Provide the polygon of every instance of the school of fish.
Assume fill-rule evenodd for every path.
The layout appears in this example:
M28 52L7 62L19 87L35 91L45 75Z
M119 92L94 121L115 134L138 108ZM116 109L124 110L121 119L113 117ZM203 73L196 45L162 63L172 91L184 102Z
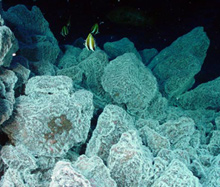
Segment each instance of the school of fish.
M99 27L98 23L96 23L92 26L91 31L88 35L86 39L84 44L87 50L95 51L96 47L96 42L94 36L95 35L99 33ZM71 16L68 20L67 24L62 27L60 34L64 37L65 37L69 34L69 30L71 25Z

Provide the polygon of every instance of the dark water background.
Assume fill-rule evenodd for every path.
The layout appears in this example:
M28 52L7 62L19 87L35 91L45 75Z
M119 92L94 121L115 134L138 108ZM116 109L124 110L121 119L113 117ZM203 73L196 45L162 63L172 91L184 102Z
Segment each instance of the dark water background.
M49 24L52 31L60 44L73 44L76 39L80 37L85 39L90 31L92 25L97 22L104 22L100 26L100 33L96 38L97 44L101 49L105 42L115 41L125 37L129 38L135 45L138 50L141 50L147 48L155 48L159 51L168 46L176 39L190 31L197 26L203 26L210 40L210 46L204 63L202 69L198 75L196 75L196 83L194 87L201 83L206 82L220 76L220 0L137 0L94 0L90 1L86 0L38 0L34 1L30 0L3 0L3 9L6 10L10 7L19 4L25 4L30 10L33 5L37 5L41 10ZM118 8L122 8L129 7L129 10L136 10L144 13L144 14L152 21L140 26L135 26L131 24L125 24L109 21L108 14ZM71 26L69 35L64 39L60 34L60 30L67 22L70 16L71 18Z

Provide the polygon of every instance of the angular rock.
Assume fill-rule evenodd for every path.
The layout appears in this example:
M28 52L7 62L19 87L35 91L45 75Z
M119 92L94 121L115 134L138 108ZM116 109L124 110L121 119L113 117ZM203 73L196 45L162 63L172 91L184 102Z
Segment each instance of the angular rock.
M14 91L15 85L18 79L17 78L14 72L9 70L6 70L1 73L0 74L0 125L4 122L9 119L9 118L12 114L13 110L13 106L15 102L15 96Z
M104 91L101 85L101 77L104 71L105 66L109 63L107 55L102 51L101 50L97 50L84 60L80 62L79 67L82 68L83 72L85 75L84 86L86 87L94 93L99 95L102 94L98 92L104 92Z
M84 60L90 56L93 52L91 50L87 50L84 46L84 50L83 48L77 59L79 63L80 62Z
M78 67L83 71L83 79L81 85L85 88L90 91L94 94L94 104L96 108L104 108L105 105L109 103L110 103L111 99L110 95L107 93L106 93L101 84L101 78L104 72L104 69L109 63L107 55L103 51L99 50L97 50L93 53L87 58L79 63Z
M201 183L202 183L207 180L207 176L206 172L205 168L206 169L198 160L193 160L191 164L190 165L190 169L195 176L199 178Z
M196 155L195 153L196 157L198 155L199 160L203 166L210 167L212 164L213 159L214 161L214 156L209 153L211 152L207 151L209 150L204 148L200 148L196 150Z
M68 68L64 68L60 70L57 70L57 75L61 75L70 77L72 79L73 83L78 84L82 82L83 74L83 70L78 66L72 66Z
M144 127L145 126L146 126L154 130L157 130L159 126L159 122L157 120L151 119L139 119L135 121L135 128L138 130Z
M189 53L196 57L197 58L201 64L201 66L206 56L206 53L210 42L205 32L203 27L197 27L193 29L193 30L186 34L178 38L168 47L161 51L151 62L148 67L151 69L154 69L156 65L160 63L168 57L173 55L174 54L181 54L184 50L184 53L189 54Z
M29 37L31 32L33 36L34 35L45 35L49 37L54 37L52 33L49 28L49 24L43 16L43 15L39 8L35 6L34 5L30 11L25 5L18 4L18 5L9 8L7 11L3 12L3 17L9 26L15 30L16 30L17 34L20 37L17 37L19 40L24 41L23 39L27 39L27 33Z
M88 179L91 185L91 186L108 187L115 187L117 186L115 181L111 178L110 174L110 170L105 166L103 162L98 156L94 156L90 158L84 155L81 155L73 165L78 170Z
M141 59L141 57L137 50L136 49L133 43L134 42L132 42L127 38L122 38L121 40L113 42L106 42L103 47L104 47L105 52L107 53L110 59L112 59L122 55L125 53L134 53L138 59Z
M103 74L102 79L102 85L105 91L109 93L114 101L118 104L126 105L128 112L133 115L139 115L144 112L142 111L147 108L150 102L155 96L158 92L158 88L156 80L151 71L144 66L133 53L127 53L111 61L106 67Z
M219 186L220 182L220 155L219 155L213 160L212 165L208 170L207 173L208 174L207 179L203 184L203 186L211 187L215 187Z
M156 132L152 129L147 126L145 126L140 129L139 128L140 137L141 137L144 144L148 147L149 147L152 152L155 157L159 151L163 148L168 149L170 149L170 143L168 139L162 136Z
M131 130L122 134L119 142L111 147L111 148L107 163L110 170L112 178L116 181L118 187L141 187L145 186L147 187L151 185L154 174L154 171L152 162L152 158L148 154L145 149L145 148L142 144L141 140L136 131Z
M53 171L52 180L50 184L50 187L64 187L62 186L69 187L92 187L89 181L80 173L75 170L71 165L72 164L66 161L58 161Z
M45 77L33 77L27 85L26 92L27 96L21 96L16 99L16 112L11 120L6 123L4 130L9 136L11 140L15 145L22 144L34 155L42 155L52 157L60 157L67 153L68 150L74 146L78 146L85 143L90 126L90 121L93 114L93 104L92 95L89 91L82 90L72 93L72 83L70 78L66 77Z
M200 187L199 181L198 178L194 177L192 173L183 163L178 160L173 160L163 174L153 183L152 187L170 186L181 187Z
M63 69L67 68L71 68L71 66L75 66L79 63L77 58L80 54L82 50L79 48L75 47L71 45L65 45L65 52L64 54L58 63L58 67L62 69L65 68Z
M199 148L201 141L200 142L201 136L200 131L199 130L195 130L190 141L190 146L192 146L192 147L197 149L198 148Z
M159 130L157 131L162 135L169 139L172 148L178 148L183 149L189 146L189 142L195 130L195 125L193 120L189 118L183 117L179 118L179 120L173 120L168 121L160 126ZM183 144L180 143L184 142L183 143Z
M196 27L195 29L179 38L175 41L168 47L162 50L158 55L154 57L150 64L147 66L152 70L158 81L161 93L169 99L174 99L186 91L191 88L195 81L194 77L200 70L206 56L206 53L210 42L206 34L203 30L203 27Z
M3 26L4 24L4 20L1 15L2 11L2 8L0 7L0 26ZM1 6L1 0L0 2L0 6Z
M13 69L17 67L19 65L21 65L28 69L30 69L29 63L30 63L26 58L18 54L15 55L17 56L14 56L10 65L10 68Z
M14 35L10 29L6 26L0 26L0 66L2 66L9 67L13 56L11 55L14 53L18 50L18 43Z
M172 150L174 151L167 149L163 148L158 152L157 157L159 157L165 161L169 163L173 162L172 161L172 160L177 159L183 163L187 166L191 165L190 164L190 157L189 153L185 150L178 149Z
M4 174L4 178L3 176L0 182L0 186L3 187L16 186L23 187L27 187L25 183L25 180L24 182L21 174L17 169L8 169Z
M217 131L218 130L220 130L220 116L217 116L215 119L215 123Z
M17 146L7 145L2 147L0 154L1 152L1 157L5 165L6 164L9 168L14 169L16 169L20 171L23 170L33 170L37 168L37 161L33 155L31 155L25 147L21 145Z
M153 181L154 181L160 177L163 172L164 172L168 165L168 162L159 157L154 157L153 160L153 171L154 169ZM151 185L148 187L151 187L152 183Z
M175 107L179 109L179 110L175 112L178 112L179 116L186 116L192 119L195 123L196 127L200 130L200 134L204 134L202 132L206 133L213 129L212 128L209 124L214 121L216 114L214 110L208 109L204 109L190 110L183 110L183 109L179 107ZM176 118L177 119L180 117ZM205 124L207 125L204 125Z
M208 149L212 155L216 156L220 154L220 131L218 130L212 132L212 136L210 140L210 143L208 145Z
M218 110L220 107L220 99L219 95L220 91L220 77L206 83L201 84L197 87L196 88L185 93L180 96L179 97L177 102L179 106L180 106L185 109L189 109L193 110L200 109L209 109Z
M55 38L48 38L48 36L42 35L35 35L33 36L32 36L30 41L29 42L25 44L25 43L20 44L20 49L19 53L30 61L35 62L43 61L47 61L53 64L55 64L60 51L58 44Z
M48 61L53 64L55 64L57 58L60 51L57 40L54 36L49 27L49 23L47 22L39 8L34 5L30 11L26 6L22 5L17 5L10 8L5 12L4 11L3 17L14 33L16 37L19 41L20 54L27 58L30 61L36 62L37 61Z
M50 61L40 60L42 61L32 62L28 63L30 64L30 68L33 74L34 73L36 75L49 75L54 76L56 73L56 66L49 62Z
M19 64L14 68L12 69L16 76L17 76L18 80L16 83L15 88L15 89L19 87L21 88L22 85L27 83L28 79L30 75L30 70L26 68L20 64Z
M130 129L134 129L134 119L123 110L122 108L115 105L107 105L104 109L101 115L99 116L96 128L93 132L92 136L88 144L87 143L86 155L90 157L96 155L100 157L104 162L107 160L111 146L118 142L120 138L121 134L129 130Z
M145 49L141 51L139 51L140 54L142 58L142 60L146 67L150 62L158 53L157 49L153 48L150 49Z
M194 82L195 82L194 77L201 69L201 62L191 54L183 54L185 53L180 54L176 54L174 53L173 55L169 56L155 67L153 71L153 72L157 79L160 86L160 89L163 95L170 99L173 97L176 97L186 91L193 86Z
M4 164L2 159L0 157L0 172L3 173L4 169ZM2 147L1 145L0 148ZM0 183L1 185L1 181Z
M27 95L31 95L46 94L44 95L51 94L59 94L61 93L66 94L70 94L74 91L73 88L72 81L69 77L63 76L50 76L44 75L46 76L36 76L28 80L28 82L26 86L25 93Z
M167 117L168 111L169 109L168 100L164 97L158 92L155 96L150 102L148 106L145 111L143 111L141 116L139 117L146 119L150 119L148 118L154 119L160 121L160 122L165 120Z
M27 169L28 170L19 171L21 170L14 169L8 168L10 169L7 169L3 176L1 182L0 180L0 185L1 187L16 186L23 187L27 187L31 186L40 187L44 186L45 187L49 186L50 178L46 178L46 180L42 174L37 170L35 170L31 172ZM49 171L52 173L50 170ZM50 175L52 174L47 174ZM45 179L45 181L43 180ZM47 170L48 172L48 169Z

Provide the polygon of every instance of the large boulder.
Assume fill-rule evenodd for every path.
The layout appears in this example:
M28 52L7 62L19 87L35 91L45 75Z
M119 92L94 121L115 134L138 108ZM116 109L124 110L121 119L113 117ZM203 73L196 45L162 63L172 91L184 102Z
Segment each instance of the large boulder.
M197 87L196 88L185 93L178 97L178 102L177 100L178 105L184 108L185 109L189 109L193 110L200 109L210 109L219 110L220 106L220 99L219 95L220 91L220 77L219 77L214 80L210 81L206 83L201 84Z
M21 96L16 99L16 106L15 104L16 112L11 119L7 121L3 130L9 137L12 142L16 145L23 144L33 155L42 155L51 157L62 156L66 154L68 150L74 146L79 146L86 141L90 126L90 121L93 114L93 104L92 95L89 91L81 90L73 93L72 82L70 78L63 76L37 76L30 79L27 84L25 92L26 96Z
M99 156L102 160L106 162L108 157L111 146L119 141L121 134L131 129L134 129L134 119L123 110L122 108L115 105L107 105L101 115L99 116L97 126L93 133L92 137L87 145L86 151L86 155L90 157L93 156Z
M9 67L13 56L12 54L16 52L18 49L18 44L16 39L14 35L10 29L6 26L0 26L0 66L2 66Z
M131 114L140 116L143 112L149 105L151 101L158 93L158 88L156 79L150 70L144 66L142 62L132 53L126 53L109 62L109 63L106 67L103 74L102 79L102 85L105 91L109 93L116 104L126 105L127 111Z
M192 87L195 81L194 77L200 70L206 56L206 53L210 42L205 32L204 31L203 27L197 27L190 32L180 37L175 41L168 47L164 49L157 55L153 59L148 66L152 70L158 81L161 93L169 99L175 98L186 91Z
M44 17L42 13L38 7L34 6L29 10L26 6L22 5L16 5L16 6L9 8L7 11L3 12L3 17L7 25L11 28L19 42L19 55L25 57L29 62L31 71L37 75L55 75L54 65L57 61L58 56L60 52L60 49L57 41L50 29L49 24ZM44 68L47 71L43 71Z
M0 74L0 125L4 122L9 119L9 118L12 114L15 102L15 99L14 88L17 81L18 80L14 72L10 70L6 70L1 73Z
M104 49L105 51L108 55L110 59L112 59L122 55L125 53L134 53L140 60L141 58L141 57L134 45L133 41L132 43L128 38L122 38L121 40L113 42L106 42L104 45Z

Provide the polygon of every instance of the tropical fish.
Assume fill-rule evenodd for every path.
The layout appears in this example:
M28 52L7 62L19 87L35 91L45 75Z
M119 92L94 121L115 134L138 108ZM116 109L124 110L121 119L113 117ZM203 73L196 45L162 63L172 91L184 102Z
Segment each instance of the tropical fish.
M96 47L95 39L94 38L90 32L89 35L88 35L86 40L85 41L85 45L88 50L90 50L94 51Z
M64 37L65 37L69 34L69 30L67 26L65 25L64 25L61 30L60 34Z
M64 37L66 37L69 33L68 25L67 27L66 25L62 27L60 34Z
M69 34L69 30L71 25L71 16L69 16L69 18L66 24L66 25L63 26L60 33L63 37L65 37Z
M91 30L91 34L94 34L95 35L99 33L99 28L98 23L96 23L92 26Z

